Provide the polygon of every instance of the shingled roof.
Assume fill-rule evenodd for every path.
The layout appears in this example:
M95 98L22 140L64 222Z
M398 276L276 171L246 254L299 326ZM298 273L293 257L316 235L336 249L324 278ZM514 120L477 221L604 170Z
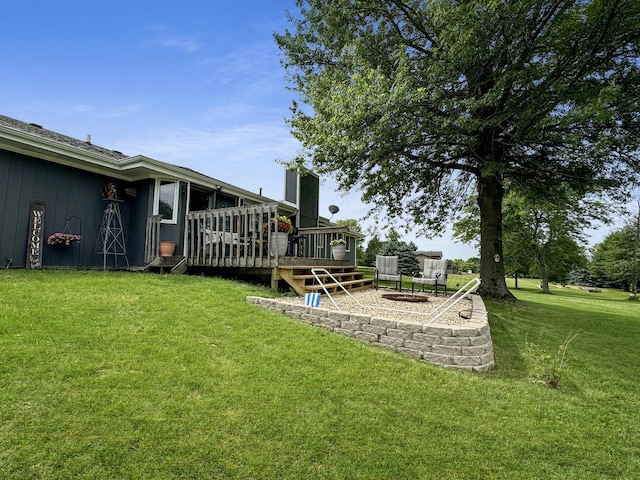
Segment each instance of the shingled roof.
M177 178L213 188L223 187L227 192L260 203L276 202L271 199L206 175L192 169L157 160L141 155L128 156L118 151L105 148L46 129L36 123L28 123L0 114L0 148L5 148L48 160L99 173L129 180L138 180L144 178ZM29 139L33 144L23 142ZM60 151L56 146L60 146L64 151ZM3 143L6 137L10 139Z
M120 160L128 157L119 151L109 149L94 145L88 141L83 141L46 129L39 125L34 123L27 123L0 114L0 125L7 127L26 133L57 142L89 152L112 158L114 160Z

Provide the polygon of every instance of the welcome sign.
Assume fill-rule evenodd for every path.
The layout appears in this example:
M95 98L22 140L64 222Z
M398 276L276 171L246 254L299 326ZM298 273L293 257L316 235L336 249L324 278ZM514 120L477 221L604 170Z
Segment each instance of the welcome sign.
M42 258L44 239L44 228L45 206L45 201L32 200L30 207L30 216L28 237L27 246L27 250L26 269L42 269Z

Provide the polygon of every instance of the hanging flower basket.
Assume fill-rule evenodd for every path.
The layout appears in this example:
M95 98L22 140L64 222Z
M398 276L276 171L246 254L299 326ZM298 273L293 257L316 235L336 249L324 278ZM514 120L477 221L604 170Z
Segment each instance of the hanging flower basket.
M47 240L47 244L53 246L70 246L72 243L81 241L81 236L76 234L60 232L58 232L49 236Z

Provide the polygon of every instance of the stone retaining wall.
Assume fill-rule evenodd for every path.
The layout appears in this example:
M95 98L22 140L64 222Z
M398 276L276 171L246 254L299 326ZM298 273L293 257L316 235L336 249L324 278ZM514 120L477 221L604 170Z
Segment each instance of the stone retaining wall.
M480 372L489 370L494 366L493 347L484 303L479 295L471 295L473 306L471 319L464 325L425 324L392 320L384 318L304 306L287 302L284 300L247 296L247 302L280 312L309 324L327 329L378 346L396 351L438 366Z

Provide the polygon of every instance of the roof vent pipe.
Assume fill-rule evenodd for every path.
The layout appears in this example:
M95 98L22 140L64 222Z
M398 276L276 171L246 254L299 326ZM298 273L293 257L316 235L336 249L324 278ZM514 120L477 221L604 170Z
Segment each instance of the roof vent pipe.
M91 134L87 134L86 141L86 143L90 144L91 142Z

